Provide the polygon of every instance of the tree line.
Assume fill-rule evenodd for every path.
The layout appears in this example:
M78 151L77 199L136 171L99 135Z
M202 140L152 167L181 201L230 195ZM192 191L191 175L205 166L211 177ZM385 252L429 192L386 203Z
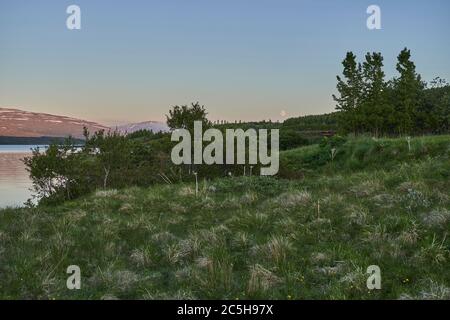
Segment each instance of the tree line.
M54 141L47 149L38 148L34 149L31 156L25 158L24 162L32 180L34 195L42 204L52 204L74 199L99 189L118 189L133 186L145 187L158 183L172 183L193 180L192 172L203 178L210 178L223 176L248 174L251 169L247 166L247 171L240 165L174 165L171 159L171 149L178 143L171 141L170 133L154 133L150 131L143 130L124 135L114 131L107 132L103 130L91 134L85 127L84 134L84 144L80 147L75 139L69 138L62 143ZM174 106L167 116L167 124L171 130L182 128L189 130L193 137L194 121L202 121L204 129L213 125L207 118L206 109L198 103L194 103L189 106ZM255 173L258 166L254 166ZM220 128L225 131L225 126ZM33 205L30 200L28 204Z
M421 75L417 73L415 64L411 59L411 52L406 48L400 52L397 58L396 68L398 75L387 82L384 70L384 58L380 52L366 53L364 62L358 62L356 55L352 52L348 52L342 63L343 67L342 76L337 76L337 87L338 95L332 95L336 103L336 110L340 111L338 121L340 130L344 133L361 134L368 133L375 136L392 135L435 134L450 132L450 85L444 80L436 78L428 84L422 80Z

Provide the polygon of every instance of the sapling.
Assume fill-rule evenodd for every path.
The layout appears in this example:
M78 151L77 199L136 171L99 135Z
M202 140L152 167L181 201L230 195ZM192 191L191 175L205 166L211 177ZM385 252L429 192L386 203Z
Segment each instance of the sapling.
M193 173L195 177L196 186L195 193L197 197L198 194L198 181L197 172L193 172Z
M330 152L331 157L331 161L333 161L337 152L337 149L336 148L332 148Z
M406 138L408 145L408 151L411 152L411 137L410 136L406 137Z
M318 200L317 203L317 212L318 216L317 217L319 221L320 218L320 200Z

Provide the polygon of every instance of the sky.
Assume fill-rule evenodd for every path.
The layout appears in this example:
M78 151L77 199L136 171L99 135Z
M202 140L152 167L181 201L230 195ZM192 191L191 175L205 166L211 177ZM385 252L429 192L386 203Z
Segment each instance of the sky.
M397 54L405 47L410 48L418 71L427 82L438 76L450 80L450 1L446 0L222 0L113 0L39 0L0 0L0 107L17 107L25 110L71 116L111 125L152 120L163 120L171 107L198 101L206 107L210 120L282 120L288 117L332 112L335 105L331 96L336 90L336 76L342 72L341 62L347 51L353 51L361 60L368 51L382 52L385 59L385 70L388 80L396 75L395 66ZM66 27L67 7L74 4L81 8L81 30L70 30ZM368 5L377 4L381 10L381 30L369 30L366 25Z

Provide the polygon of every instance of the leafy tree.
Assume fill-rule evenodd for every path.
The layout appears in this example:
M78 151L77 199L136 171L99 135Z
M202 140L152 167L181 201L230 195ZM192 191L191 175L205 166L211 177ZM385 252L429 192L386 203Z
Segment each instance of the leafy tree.
M420 105L424 87L421 77L416 72L416 67L413 61L411 61L411 54L409 49L405 48L400 53L397 58L398 62L397 63L396 68L400 75L393 82L393 88L395 92L395 117L397 121L397 129L399 134L411 134L415 128L414 117L419 105Z
M359 110L362 94L362 73L361 64L357 63L355 55L351 52L347 52L346 56L342 63L343 67L343 78L337 75L337 89L339 93L339 96L333 95L333 99L337 102L336 109L342 111L341 114L340 124L343 131L356 133L359 129L359 123L362 121L359 118Z
M90 138L86 141L85 152L95 154L98 161L97 162L103 172L103 188L107 188L109 180L112 177L120 180L124 170L131 168L131 146L128 139L123 135L120 135L117 131L105 133L102 129L101 131L97 132Z
M194 121L202 121L202 129L204 130L212 126L211 122L207 118L207 113L204 107L197 102L195 103L191 103L190 107L186 105L180 106L175 106L169 111L169 115L166 115L167 120L167 124L171 130L180 129L186 129L190 132L192 141L193 142L195 138L194 135ZM188 167L190 173L194 167L191 163ZM194 152L192 147L191 153L191 157L193 158Z
M392 110L387 100L387 94L386 92L387 86L384 79L385 78L385 74L383 70L383 58L381 53L367 53L363 65L363 96L360 108L361 108L360 117L362 117L363 122L362 127L376 136L386 132L389 126L388 122Z
M54 143L44 150L37 148L33 149L31 156L23 159L33 184L33 190L36 198L45 202L50 203L60 201L66 199L72 199L89 191L91 184L89 172L86 165L83 165L85 155L77 153L74 139L69 138L61 145Z
M450 131L450 86L446 81L440 78L436 78L430 83L430 87L424 90L422 102L416 110L415 117L415 124L419 132L424 133L442 134Z
M377 136L385 134L442 133L449 131L450 97L450 87L446 81L436 77L428 88L416 71L416 67L411 58L411 52L405 47L398 56L396 66L399 76L388 82L384 81L385 75L383 71L383 56L379 53L367 53L363 65L358 64L353 53L349 52L343 62L343 78L337 76L339 96L332 96L337 103L336 107L339 118L339 129L344 132L364 133L368 132Z
M166 115L167 120L167 124L171 130L180 129L186 129L190 131L191 135L193 135L194 125L194 121L202 121L203 128L210 127L211 125L210 121L207 118L207 113L204 107L197 102L195 103L191 103L191 106L184 105L182 106L175 106L169 111L169 115Z

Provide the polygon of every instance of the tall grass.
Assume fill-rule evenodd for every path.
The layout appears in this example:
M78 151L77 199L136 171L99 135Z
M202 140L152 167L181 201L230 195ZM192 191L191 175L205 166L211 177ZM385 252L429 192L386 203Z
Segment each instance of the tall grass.
M425 137L411 139L411 152L405 139L351 140L339 148L333 161L315 164L312 160L320 148L314 145L282 154L282 159L289 162L288 170L304 170L303 180L263 177L238 177L214 180L195 194L195 184L177 184L119 190L99 191L89 196L57 206L0 210L0 299L187 299L206 298L242 299L251 298L286 299L326 298L331 299L448 299L450 285L449 260L450 237L450 184L449 137ZM374 264L380 266L382 274L382 290L369 291L366 286L366 267ZM68 265L79 265L82 273L82 290L67 290L66 285Z

